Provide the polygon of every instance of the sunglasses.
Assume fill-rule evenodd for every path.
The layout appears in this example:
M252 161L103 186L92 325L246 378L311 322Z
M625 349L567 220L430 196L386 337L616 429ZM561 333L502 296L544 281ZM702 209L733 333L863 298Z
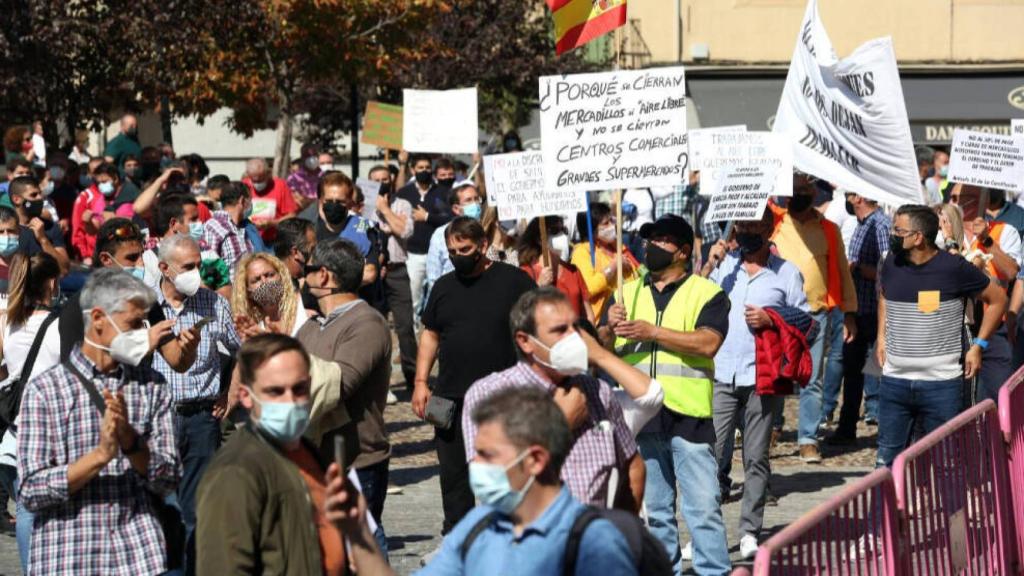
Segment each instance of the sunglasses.
M107 232L106 237L108 239L136 239L141 238L141 233L138 228L138 227L131 223L127 223Z

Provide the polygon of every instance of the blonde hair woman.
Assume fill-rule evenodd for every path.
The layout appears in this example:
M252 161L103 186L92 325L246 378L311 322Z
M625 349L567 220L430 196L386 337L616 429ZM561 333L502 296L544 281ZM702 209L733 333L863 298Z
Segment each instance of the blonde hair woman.
M967 246L962 213L959 206L952 204L943 204L936 207L939 217L941 241L937 243L948 251L954 254L960 254L964 253Z
M231 305L237 328L242 333L250 335L254 332L271 332L295 336L308 318L306 311L302 305L300 296L293 287L289 273L284 263L272 255L264 253L252 253L242 258L237 264L235 280L231 290Z

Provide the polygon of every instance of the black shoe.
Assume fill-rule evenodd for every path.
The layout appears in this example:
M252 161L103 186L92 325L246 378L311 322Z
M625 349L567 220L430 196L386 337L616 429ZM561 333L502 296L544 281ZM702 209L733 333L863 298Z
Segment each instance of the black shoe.
M778 507L778 498L768 489L765 496L765 507Z
M843 434L836 433L826 439L826 444L833 446L852 446L856 445L857 441L856 437Z

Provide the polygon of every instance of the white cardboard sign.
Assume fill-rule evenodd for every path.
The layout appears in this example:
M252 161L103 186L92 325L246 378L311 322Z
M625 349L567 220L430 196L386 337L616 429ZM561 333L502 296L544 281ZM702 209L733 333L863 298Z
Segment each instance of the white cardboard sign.
M550 190L545 187L543 156L540 151L523 152L484 156L483 161L489 202L497 207L499 218L505 220L531 219L536 217L586 211L587 207L586 193L569 190Z
M539 79L542 150L545 169L546 191L578 192L677 185L683 183L688 157L684 68L679 66L644 70L632 70L563 76L546 76Z
M1024 136L1024 118L1019 119L1011 119L1011 131L1012 135L1017 136Z
M705 219L709 222L759 220L763 215L769 197L774 194L777 168L769 165L750 166L730 165L721 170L721 176L715 183L716 188L713 192Z
M477 88L471 88L441 91L405 89L403 105L403 145L408 152L434 153L475 153L478 149L478 111Z
M694 129L688 131L689 171L696 171L702 169L704 158L707 154L711 152L710 147L709 139L710 134L717 132L746 132L746 125L731 125L729 126Z
M378 182L364 178L358 178L355 183L359 187L363 194L364 198L363 210L361 215L368 220L375 222L379 220L377 215L376 204L381 184Z
M985 187L1024 192L1024 137L1001 135L958 129L954 131L951 148L948 177L950 181Z
M699 143L703 151L701 178L701 194L713 196L720 187L718 182L730 169L738 167L770 167L776 180L773 186L773 196L792 196L792 174L793 156L792 145L784 136L769 132L720 132L707 133L699 136L704 142Z

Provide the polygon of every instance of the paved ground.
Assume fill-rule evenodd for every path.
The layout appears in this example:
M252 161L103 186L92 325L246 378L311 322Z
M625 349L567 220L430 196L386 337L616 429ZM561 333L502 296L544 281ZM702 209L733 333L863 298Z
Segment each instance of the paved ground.
M391 470L391 484L402 492L388 496L383 521L388 533L392 563L400 574L409 574L419 568L419 558L439 545L442 517L436 459L433 449L432 429L413 416L404 387L396 385L393 389L402 401L387 410L386 417L394 449ZM796 400L791 398L786 407L787 431L773 451L773 474L772 487L779 500L778 506L766 508L765 529L768 534L775 532L832 495L843 486L868 472L873 466L875 429L862 426L859 432L862 438L858 446L840 451L824 447L826 459L819 465L805 465L798 460L794 432L790 429L796 424ZM0 534L0 576L20 575L16 543L12 535ZM740 502L730 502L724 508L733 560L738 562L738 539L737 528ZM742 482L742 466L737 458L734 466L733 481Z

